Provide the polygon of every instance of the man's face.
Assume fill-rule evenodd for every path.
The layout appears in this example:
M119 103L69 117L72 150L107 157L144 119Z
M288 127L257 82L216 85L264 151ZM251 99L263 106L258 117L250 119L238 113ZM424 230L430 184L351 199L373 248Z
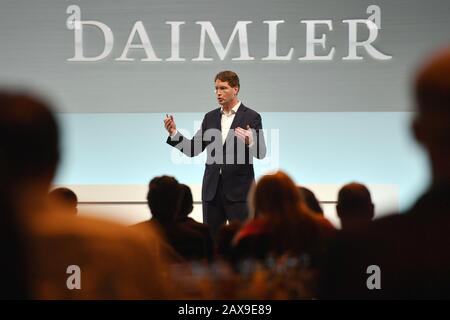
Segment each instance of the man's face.
M227 83L229 82L224 82L216 79L215 83L215 87L216 97L218 101L219 104L222 105L227 104L233 101L233 100L236 96L238 92L238 88L236 87L232 87Z

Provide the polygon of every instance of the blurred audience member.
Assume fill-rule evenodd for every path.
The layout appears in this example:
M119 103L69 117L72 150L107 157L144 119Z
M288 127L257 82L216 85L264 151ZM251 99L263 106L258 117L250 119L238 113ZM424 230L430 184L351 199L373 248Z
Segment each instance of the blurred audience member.
M186 226L199 233L203 236L203 239L206 246L207 255L208 261L212 261L213 257L213 253L214 247L210 227L206 224L198 222L191 218L189 216L193 210L193 198L191 190L187 185L181 183L181 187L182 197L181 204L178 216L178 220L182 225Z
M328 238L326 239L333 237L336 231L335 227L333 225L325 216L322 208L314 193L310 190L304 187L300 186L299 189L302 200L311 212L314 213L314 219L322 226L321 230L323 237Z
M150 226L159 230L161 235L174 250L182 257L187 260L203 260L208 258L207 245L203 235L199 232L179 222L178 217L183 199L183 189L176 179L170 176L165 176L156 177L151 180L149 184L149 190L147 196L147 202L152 215L152 219L139 223L133 227L140 228Z
M18 216L11 201L11 196L8 189L10 179L7 167L1 166L0 169L0 249L2 253L2 258L0 261L0 274L4 275L0 289L0 300L25 299L30 298L29 280L27 276L25 256L26 252L25 241L17 220ZM4 103L2 95L0 93L0 108L2 108ZM4 152L0 143L0 154ZM1 130L0 126L0 134L2 134Z
M315 260L320 255L323 242L321 237L320 226L302 200L297 187L288 175L282 172L278 172L274 174L263 176L251 190L249 204L255 219L250 221L239 231L234 240L236 247L236 253L241 260L250 258L260 260L266 259L270 256L282 256L286 254L297 257L308 255L308 260Z
M338 202L336 208L338 217L340 218L342 229L354 229L365 225L373 219L374 215L374 207L369 190L362 184L353 182L345 185L338 191Z
M77 218L71 215L52 214L48 206L48 191L56 170L59 158L59 138L56 120L45 103L27 95L8 93L1 93L0 98L0 141L2 180L2 189L8 197L7 210L3 214L14 214L22 235L21 242L24 248L25 269L20 279L15 278L20 269L4 276L17 280L17 288L22 289L21 279L27 279L30 298L47 299L93 299L164 298L168 296L164 263L159 258L159 239L151 232L143 234L131 231L125 227L92 219ZM20 260L13 256L9 263L15 263ZM10 246L20 249L16 242Z
M223 224L219 229L217 233L216 243L215 248L215 255L216 259L226 262L231 263L229 264L235 265L236 259L233 249L233 245L232 243L233 239L240 229L242 224L240 220L233 220L228 224Z
M450 299L450 252L447 247L450 242L450 88L450 48L435 55L418 73L415 84L415 94L417 105L417 114L413 124L414 137L426 150L430 159L432 176L432 182L429 188L406 213L393 215L375 220L364 228L350 232L343 232L329 252L330 256L323 273L321 291L321 298L361 299Z
M75 193L71 189L67 188L60 187L53 190L49 193L49 197L50 203L56 212L66 213L69 214L76 215L78 211L77 204L78 206L78 199Z
M314 193L309 189L305 187L301 186L300 185L299 190L304 201L308 208L314 213L323 216L324 213L322 208Z

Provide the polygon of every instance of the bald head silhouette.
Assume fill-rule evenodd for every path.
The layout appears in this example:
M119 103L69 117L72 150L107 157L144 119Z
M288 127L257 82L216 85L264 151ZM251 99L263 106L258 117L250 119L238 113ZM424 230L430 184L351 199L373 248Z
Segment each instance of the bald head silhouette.
M369 190L362 184L354 182L342 186L338 194L337 213L340 219L342 229L350 229L359 227L370 222L374 216L374 207Z

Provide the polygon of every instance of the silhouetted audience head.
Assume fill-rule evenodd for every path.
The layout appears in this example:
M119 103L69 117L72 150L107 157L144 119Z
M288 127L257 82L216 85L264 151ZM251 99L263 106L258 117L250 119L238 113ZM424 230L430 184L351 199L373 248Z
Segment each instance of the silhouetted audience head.
M312 212L323 216L324 213L322 208L318 200L315 195L310 189L300 186L299 189L301 195L304 201L307 206Z
M192 212L194 207L193 204L193 196L191 190L188 186L184 184L180 184L181 192L182 196L181 201L179 213L179 218L181 219L185 218Z
M53 190L49 194L49 199L51 204L55 209L55 210L70 214L77 214L78 210L77 208L78 200L77 195L73 191L68 188L60 187L62 188L57 188Z
M413 126L415 137L426 149L430 157L433 177L434 182L446 181L450 181L450 48L447 48L436 55L426 64L419 70L415 84L415 92L417 104L417 114Z
M156 177L151 180L149 184L149 188L147 196L147 201L153 217L161 223L167 223L175 220L180 208L181 194L181 187L177 180L173 177L164 175L165 176Z
M27 95L6 93L0 93L0 142L2 158L1 163L3 170L7 168L8 176L12 177L11 182L21 183L25 180L42 180L49 184L55 173L59 158L59 144L57 123L48 106L43 102Z
M337 213L341 221L341 225L343 229L353 228L358 227L370 222L374 216L374 207L369 190L362 184L353 182L345 185L340 189L338 194Z

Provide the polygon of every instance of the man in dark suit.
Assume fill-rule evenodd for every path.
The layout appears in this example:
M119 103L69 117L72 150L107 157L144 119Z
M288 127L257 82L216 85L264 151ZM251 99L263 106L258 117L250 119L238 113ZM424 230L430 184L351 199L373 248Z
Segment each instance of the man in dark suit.
M450 240L450 87L450 48L436 56L421 69L416 80L415 90L418 112L413 124L413 129L416 140L426 149L431 163L432 179L431 186L406 213L393 215L377 220L360 229L342 233L329 251L329 257L321 276L321 290L320 298L349 299L450 299L450 251L448 247Z
M260 159L265 158L266 148L262 128L262 121L260 115L240 102L237 97L240 87L238 75L231 71L224 71L217 74L215 78L215 90L217 99L221 107L208 112L204 117L201 127L192 139L188 139L178 132L173 117L167 117L164 121L165 127L170 134L166 142L190 157L196 156L207 149L207 160L203 180L202 191L203 213L203 222L208 223L214 236L222 224L228 220L236 220L244 221L248 215L248 210L246 202L248 192L254 180L253 157Z

